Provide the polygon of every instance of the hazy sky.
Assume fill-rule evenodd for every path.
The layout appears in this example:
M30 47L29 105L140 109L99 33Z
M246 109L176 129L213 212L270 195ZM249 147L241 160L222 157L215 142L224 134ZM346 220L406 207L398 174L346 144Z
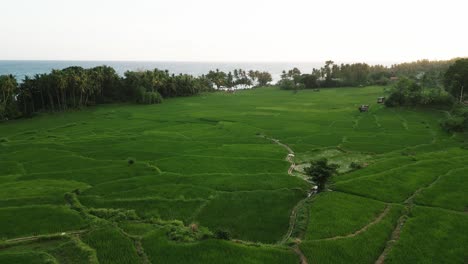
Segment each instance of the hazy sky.
M231 61L322 61L328 59L339 61L405 61L425 58L432 59L447 59L459 56L468 56L468 39L466 13L468 9L468 0L423 1L417 0L288 0L282 1L268 0L130 0L0 0L0 59L123 60Z

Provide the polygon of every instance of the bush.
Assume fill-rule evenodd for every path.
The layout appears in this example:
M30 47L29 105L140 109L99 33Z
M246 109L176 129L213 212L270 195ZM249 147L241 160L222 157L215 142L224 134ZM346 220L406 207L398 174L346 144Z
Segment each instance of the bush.
M353 162L350 163L350 168L353 170L361 169L363 166L359 163L353 161Z
M304 89L304 85L298 83L297 85L293 80L287 79L283 79L279 81L277 85L281 88L279 89L288 90L297 90Z
M198 224L192 224L188 226L184 226L183 224L170 224L166 227L167 229L167 235L170 240L181 242L191 242L205 239L213 237L213 234L207 228L198 226Z
M134 158L129 157L127 160L128 165L132 165L136 162Z
M216 230L215 235L216 238L218 239L227 240L231 240L231 235L229 231L223 230Z
M96 216L100 218L111 220L119 222L119 221L130 220L138 220L139 218L135 211L135 210L114 209L98 208L90 208L88 212L92 215Z
M163 98L159 92L155 91L151 92L150 90L149 92L143 87L139 87L138 90L137 103L142 104L157 104L162 103L163 99Z
M442 128L447 131L450 132L461 132L468 128L468 107L462 105L458 105L452 110L450 118L449 117L441 123Z

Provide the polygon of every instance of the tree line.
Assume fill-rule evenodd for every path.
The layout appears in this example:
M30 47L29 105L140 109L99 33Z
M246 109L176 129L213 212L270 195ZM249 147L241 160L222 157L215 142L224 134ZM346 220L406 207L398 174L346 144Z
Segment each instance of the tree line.
M385 85L390 84L403 77L421 80L427 86L435 87L440 86L443 79L443 75L447 70L457 59L441 61L420 60L415 62L396 64L390 66L376 65L370 65L365 63L341 64L337 64L330 60L325 62L324 66L318 69L314 68L310 73L302 73L298 68L282 71L281 79L278 83L279 87L286 90L312 89L334 87L351 87L373 85Z
M211 71L205 76L209 80L219 89L223 87L227 88L231 88L236 87L245 88L255 86L266 86L272 81L272 77L270 73L265 71L256 71L250 70L248 72L242 69L234 69L233 73L229 72L227 73L216 69L215 71Z
M13 75L0 75L0 121L4 120L30 116L37 112L50 111L63 111L69 109L75 109L98 104L117 102L131 102L143 104L152 104L161 103L166 98L184 96L190 96L224 87L230 88L237 87L265 86L273 80L269 72L249 71L238 69L227 73L218 70L209 72L208 74L196 77L188 74L172 74L165 70L127 71L122 78L112 67L102 66L86 69L75 66L59 70L53 70L49 73L37 74L32 77L25 77L19 84Z
M388 97L384 104L389 107L408 106L440 106L452 109L447 117L442 123L442 127L449 131L463 131L468 129L468 103L467 99L468 91L468 63L468 59L458 59L443 72L441 72L432 80L423 76L419 78L402 78L392 87L388 91Z

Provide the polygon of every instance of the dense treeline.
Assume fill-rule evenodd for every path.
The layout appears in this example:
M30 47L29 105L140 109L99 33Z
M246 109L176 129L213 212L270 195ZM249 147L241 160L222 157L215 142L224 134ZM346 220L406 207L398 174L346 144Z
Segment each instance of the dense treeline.
M41 111L63 111L69 109L75 109L98 104L116 102L132 102L144 104L150 104L161 103L164 98L194 95L206 91L213 91L214 87L221 88L244 88L256 86L264 86L273 80L269 72L247 71L239 69L227 73L218 70L209 72L208 74L197 77L185 74L170 74L167 70L127 71L123 77L119 76L113 68L106 66L101 66L88 69L74 66L60 70L54 70L46 74L38 74L33 77L27 77L19 84L13 75L0 76L0 121L28 116Z
M313 69L311 73L303 73L297 68L283 72L280 80L277 84L283 89L289 90L310 89L332 87L364 86L369 85L386 85L404 77L423 82L425 86L435 87L441 84L443 79L443 75L456 59L445 61L437 61L421 60L416 62L396 64L389 67L381 65L369 65L365 63L342 64L338 65L331 61L326 61L324 66L318 69Z
M441 86L435 86L427 85L422 81L415 80L405 77L401 77L394 85L387 89L388 97L385 101L385 105L389 107L402 106L442 106L451 105L453 102L453 97Z
M215 71L211 71L205 76L209 80L219 89L224 87L229 88L237 87L244 88L255 86L265 86L269 84L272 80L271 74L267 72L255 71L251 70L247 72L247 71L240 69L235 69L232 74L231 72L226 73L217 69Z
M462 131L468 128L468 108L465 99L468 92L464 88L468 86L468 59L458 59L444 71L438 74L439 77L433 79L427 78L401 78L389 91L389 96L385 102L386 106L392 107L399 106L443 106L452 108L447 119L441 124L447 131Z

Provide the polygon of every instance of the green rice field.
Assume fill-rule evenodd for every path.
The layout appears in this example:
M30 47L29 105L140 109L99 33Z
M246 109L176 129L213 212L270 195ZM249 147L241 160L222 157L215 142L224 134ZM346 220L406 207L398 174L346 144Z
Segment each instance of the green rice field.
M443 109L387 108L376 103L376 98L384 94L384 87L372 87L305 90L295 93L270 87L228 93L218 92L166 100L161 105L103 105L77 111L41 114L33 118L0 123L0 263L315 263L467 263L468 256L468 134L447 134L438 125L447 113ZM310 161L324 156L341 167L326 191L309 197L313 184L305 179L302 170ZM288 147L293 151L295 167L289 174ZM362 104L370 104L370 112L360 113L357 107ZM354 170L349 166L353 162L362 164L363 168Z

